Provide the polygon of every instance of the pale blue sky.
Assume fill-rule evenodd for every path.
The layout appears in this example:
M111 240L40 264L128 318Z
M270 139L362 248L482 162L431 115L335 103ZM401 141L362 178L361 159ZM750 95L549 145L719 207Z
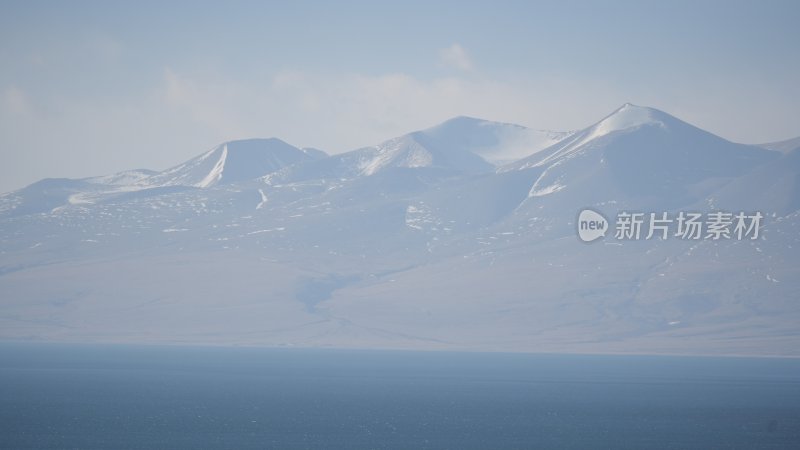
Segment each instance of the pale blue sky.
M731 140L749 143L780 140L800 135L800 2L609 1L581 2L242 2L234 4L187 2L163 5L158 2L4 2L0 16L0 146L4 162L0 169L0 192L15 189L44 177L81 177L140 167L164 169L228 139L277 136L297 146L313 146L338 153L431 125L456 115L468 115L546 129L564 130L588 126L626 101L656 107Z

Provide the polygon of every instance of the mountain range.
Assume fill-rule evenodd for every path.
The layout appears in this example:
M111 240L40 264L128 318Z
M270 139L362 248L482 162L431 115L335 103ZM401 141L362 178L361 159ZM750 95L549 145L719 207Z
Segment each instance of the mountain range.
M574 131L544 131L463 116L365 148L334 155L293 146L276 138L229 141L165 171L136 170L84 179L46 179L0 197L0 340L25 340L545 352L752 355L800 356L800 138L761 145L735 144L656 109L626 104L591 126ZM613 228L599 241L585 244L576 237L578 211L589 207L611 220L624 211L663 214L731 212L759 213L764 217L757 239L615 239Z

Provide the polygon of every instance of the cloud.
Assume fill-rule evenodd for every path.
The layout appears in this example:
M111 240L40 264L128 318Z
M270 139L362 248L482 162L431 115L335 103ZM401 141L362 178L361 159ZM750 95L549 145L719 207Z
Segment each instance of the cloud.
M294 145L316 147L335 153L373 144L418 129L426 128L458 115L467 115L543 128L562 129L583 126L606 114L626 99L602 83L571 83L560 77L496 81L456 76L424 79L404 73L369 75L354 73L317 73L294 70L279 71L266 78L253 80L210 79L197 74L184 74L167 68L160 91L164 109L171 111L174 120L192 121L201 130L222 140L251 137L279 137Z
M78 96L47 96L9 84L0 93L0 146L12 163L0 169L0 193L45 177L73 177L95 175L137 167L162 169L181 162L226 140L255 137L278 137L296 146L320 148L333 154L369 145L415 130L427 128L460 114L551 130L579 129L595 122L626 101L657 107L705 128L717 124L721 135L728 138L732 124L757 123L758 119L708 94L690 103L683 96L673 95L666 99L645 89L638 91L609 81L574 78L558 73L489 79L459 72L447 77L424 78L401 72L377 74L284 70L252 77L164 68L158 83L112 101ZM788 124L797 114L787 109L770 117L784 117ZM733 110L735 115L719 112Z
M241 118L237 112L248 99L243 87L235 83L221 81L199 80L179 73L167 67L164 71L163 85L160 90L160 96L163 102L163 107L176 115L181 115L192 121L197 125L223 136L240 137L245 133Z
M454 43L449 47L440 50L440 62L443 66L456 69L463 71L471 71L474 66L472 61L466 50L458 43Z
M10 86L4 90L2 106L5 113L13 117L21 117L30 116L33 111L28 95L23 90L16 86Z
M0 91L0 149L12 163L0 168L0 193L46 177L83 177L139 167L162 169L177 164L226 140L255 137L278 137L296 146L320 148L333 154L375 144L411 131L429 127L460 114L538 127L558 129L583 126L607 113L623 101L612 98L608 86L566 82L562 76L552 80L530 78L500 81L460 76L425 79L406 73L363 74L285 70L255 77L220 76L218 72L210 74L165 67L157 83L112 100L82 96L49 96L9 84Z

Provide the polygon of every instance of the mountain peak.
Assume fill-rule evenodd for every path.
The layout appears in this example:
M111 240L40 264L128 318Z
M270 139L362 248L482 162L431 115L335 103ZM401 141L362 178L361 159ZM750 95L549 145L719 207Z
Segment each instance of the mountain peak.
M635 105L631 103L626 103L603 119L594 126L594 137L598 137L612 132L625 130L642 126L651 125L665 127L668 120L668 115L658 110L653 108Z
M465 152L475 154L493 166L497 166L520 159L556 143L572 133L555 131L538 130L511 123L493 121L467 116L457 116L428 129L413 133L415 139L427 148L450 152Z
M166 185L184 185L204 188L219 184L255 179L276 171L292 164L318 158L317 156L299 149L277 138L256 138L254 139L234 140L223 143L209 151L180 165L167 170L149 179L149 184Z
M443 133L474 132L474 130L483 127L506 128L523 129L527 128L520 125L510 123L498 122L469 116L461 115L452 118L423 131L426 133Z
M459 115L444 121L441 125L449 123L473 123L486 122L486 120L484 119L463 115Z

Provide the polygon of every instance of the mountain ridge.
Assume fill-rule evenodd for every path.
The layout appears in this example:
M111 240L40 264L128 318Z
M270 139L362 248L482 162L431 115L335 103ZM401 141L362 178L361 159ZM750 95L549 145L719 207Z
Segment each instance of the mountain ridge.
M748 354L800 356L800 307L794 299L800 298L800 167L796 152L785 153L730 142L656 110L627 104L584 129L530 141L527 128L464 117L349 153L329 156L273 140L260 140L238 153L236 141L225 143L164 172L129 171L106 177L43 180L0 198L0 339L24 339L288 346L582 352ZM664 239L619 240L611 232L590 245L576 238L576 215L588 206L612 221L621 212L660 213L761 211L764 221L758 240ZM509 165L498 162L521 148L529 155Z

